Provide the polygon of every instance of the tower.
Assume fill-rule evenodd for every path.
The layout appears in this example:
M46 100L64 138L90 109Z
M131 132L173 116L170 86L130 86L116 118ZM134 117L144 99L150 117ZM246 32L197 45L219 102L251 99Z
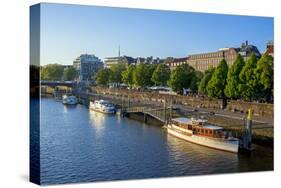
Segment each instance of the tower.
M120 57L120 44L118 47L118 57Z

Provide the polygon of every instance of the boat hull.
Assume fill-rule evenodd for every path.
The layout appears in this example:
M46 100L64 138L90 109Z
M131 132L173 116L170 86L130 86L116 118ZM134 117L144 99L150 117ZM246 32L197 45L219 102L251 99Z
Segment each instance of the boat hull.
M179 138L192 143L207 147L219 150L235 153L238 153L239 142L238 140L228 141L219 141L214 139L206 138L208 137L197 136L192 134L188 135L189 134L183 134L169 126L167 128L168 135L169 134Z
M115 114L116 112L116 110L102 110L97 108L91 107L90 106L90 110L102 113L107 114Z
M71 102L67 101L64 101L63 104L68 105L75 105L79 103L76 101L72 101L74 102L70 101Z

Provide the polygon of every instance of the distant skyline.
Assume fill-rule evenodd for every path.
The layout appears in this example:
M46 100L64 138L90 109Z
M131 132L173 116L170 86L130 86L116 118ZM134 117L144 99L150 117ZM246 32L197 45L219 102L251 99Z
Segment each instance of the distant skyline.
M70 65L76 57L83 53L94 54L103 60L106 57L118 56L118 47L120 44L121 55L126 55L134 57L146 57L150 56L164 58L171 56L174 57L185 57L190 54L216 51L220 48L227 47L240 47L242 42L248 40L250 44L257 46L261 53L265 51L267 41L274 39L273 22L273 18L269 17L239 16L215 14L152 10L119 8L77 5L57 4L42 3L41 6L41 47L40 51L41 65L56 63Z

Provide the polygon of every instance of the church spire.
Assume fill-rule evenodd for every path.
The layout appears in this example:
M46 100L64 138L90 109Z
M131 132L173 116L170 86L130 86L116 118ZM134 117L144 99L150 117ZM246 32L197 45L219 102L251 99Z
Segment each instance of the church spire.
M120 57L120 44L118 47L118 57Z

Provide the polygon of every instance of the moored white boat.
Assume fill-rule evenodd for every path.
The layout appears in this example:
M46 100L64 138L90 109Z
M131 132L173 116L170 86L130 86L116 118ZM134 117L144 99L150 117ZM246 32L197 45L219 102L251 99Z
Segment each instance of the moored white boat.
M78 102L78 100L76 96L70 95L63 95L62 99L62 103L68 105L76 105Z
M104 113L108 114L112 114L116 113L116 109L113 104L108 101L104 100L96 100L93 102L91 101L89 105L90 110L94 110L95 111Z
M224 131L222 127L210 125L205 125L206 121L207 120L188 118L174 118L176 119L172 119L171 123L167 125L167 130L168 134L170 134L174 136L192 143L204 146L211 148L230 152L237 153L238 151L239 144L239 140L238 139L231 136L228 132Z

